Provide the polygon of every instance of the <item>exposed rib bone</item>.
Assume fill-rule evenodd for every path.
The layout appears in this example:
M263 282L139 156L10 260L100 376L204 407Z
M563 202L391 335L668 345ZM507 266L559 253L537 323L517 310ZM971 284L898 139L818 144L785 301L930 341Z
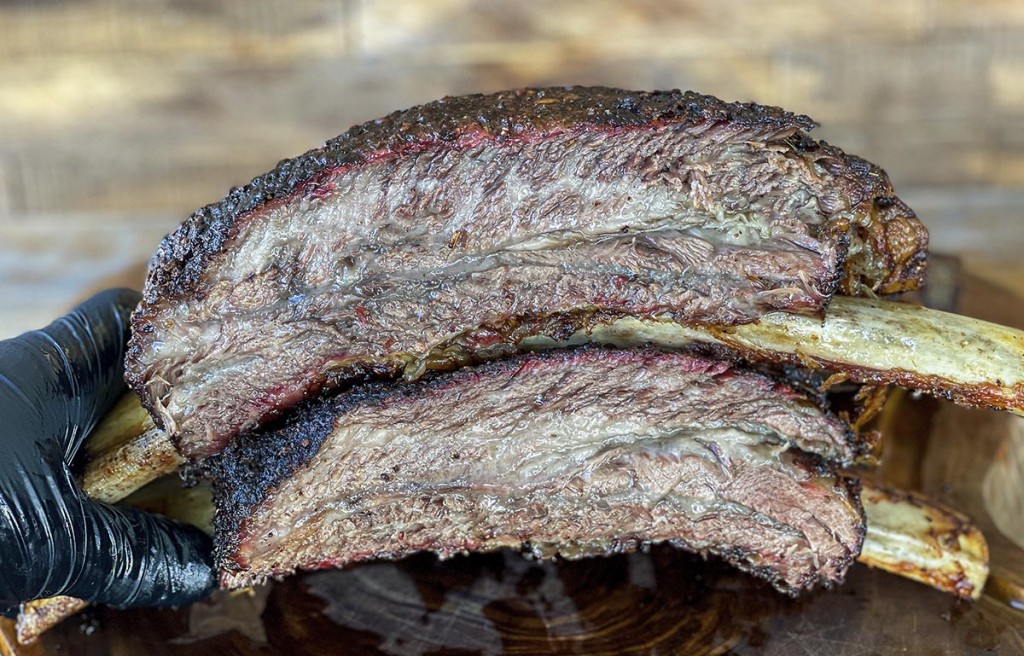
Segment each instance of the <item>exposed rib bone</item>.
M936 503L919 494L899 490L864 479L861 497L867 520L867 534L858 561L871 567L878 568L922 583L962 598L979 599L989 572L987 543L980 530L965 515Z
M781 362L842 372L855 382L893 384L934 394L970 406L1003 409L1024 416L1024 332L988 322L903 303L835 296L824 319L772 312L757 323L728 327L688 327L669 320L647 321L625 318L595 327L588 334L581 330L563 342L546 337L528 337L520 343L524 348L540 348L589 342L628 346L650 343L665 347L680 347L695 344L724 348L752 361Z

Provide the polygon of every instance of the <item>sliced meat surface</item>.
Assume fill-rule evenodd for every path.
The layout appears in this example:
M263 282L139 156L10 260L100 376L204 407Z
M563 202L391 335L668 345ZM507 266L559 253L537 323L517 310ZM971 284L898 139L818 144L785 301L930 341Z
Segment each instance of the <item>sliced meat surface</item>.
M765 376L692 354L592 348L523 355L414 382L365 384L296 412L277 430L246 435L204 464L215 485L217 558L224 586L235 587L302 569L334 567L374 558L397 558L423 550L446 557L463 552L525 547L538 556L578 557L634 549L645 543L667 541L689 550L720 556L789 593L840 580L859 552L865 530L858 494L826 464L826 458L849 462L859 447L844 424L789 388Z
M893 293L918 286L923 275L927 234L910 209L896 197L883 170L806 135L813 121L775 108L725 102L690 92L637 92L600 88L558 88L450 98L400 112L358 127L259 178L193 215L162 243L152 262L142 304L134 317L127 380L185 456L196 458L217 452L231 439L324 388L334 388L366 372L415 378L425 370L510 352L518 338L557 326L569 332L615 316L666 317L696 325L731 325L755 321L767 311L821 314L834 291Z

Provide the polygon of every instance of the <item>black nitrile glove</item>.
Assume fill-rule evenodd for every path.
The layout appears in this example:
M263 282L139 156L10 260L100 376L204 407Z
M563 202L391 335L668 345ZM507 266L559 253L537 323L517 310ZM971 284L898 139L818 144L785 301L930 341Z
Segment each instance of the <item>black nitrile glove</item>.
M98 294L46 328L0 342L0 609L8 612L22 602L61 594L122 607L184 605L204 597L214 585L209 538L196 528L136 510L115 507L86 498L73 479L68 466L84 438L124 391L123 366L129 316L140 296L130 290L111 290Z

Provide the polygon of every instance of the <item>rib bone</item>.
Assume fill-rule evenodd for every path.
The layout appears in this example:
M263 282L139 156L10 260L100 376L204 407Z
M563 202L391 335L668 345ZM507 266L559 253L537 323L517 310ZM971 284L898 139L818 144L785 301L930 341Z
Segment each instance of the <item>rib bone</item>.
M893 384L934 394L969 406L1002 409L1024 416L1024 331L962 316L897 302L835 296L824 319L781 313L768 314L757 323L726 327L689 327L667 319L649 322L625 317L559 341L548 337L528 337L519 344L525 348L542 348L591 342L631 347L647 343L671 349L696 344L723 349L753 361L786 363L841 372L855 382Z
M984 535L965 515L934 502L919 494L895 489L873 481L863 480L861 499L865 510L868 530L858 562L917 581L965 599L979 599L989 573L988 548Z

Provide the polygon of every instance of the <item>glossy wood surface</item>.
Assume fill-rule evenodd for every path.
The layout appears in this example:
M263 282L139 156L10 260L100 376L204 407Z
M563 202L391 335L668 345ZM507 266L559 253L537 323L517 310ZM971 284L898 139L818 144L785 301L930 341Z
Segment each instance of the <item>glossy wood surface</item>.
M887 169L897 190L933 232L933 248L986 261L1020 262L1024 239L1019 220L1024 203L1024 4L1017 0L864 0L857 2L806 0L558 0L145 0L7 0L0 10L0 338L43 325L83 296L114 279L142 284L137 264L152 255L158 241L196 208L217 200L229 189L361 122L443 96L529 86L595 83L636 89L689 88L728 99L779 105L811 116L823 126L814 134Z

